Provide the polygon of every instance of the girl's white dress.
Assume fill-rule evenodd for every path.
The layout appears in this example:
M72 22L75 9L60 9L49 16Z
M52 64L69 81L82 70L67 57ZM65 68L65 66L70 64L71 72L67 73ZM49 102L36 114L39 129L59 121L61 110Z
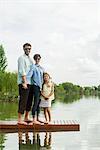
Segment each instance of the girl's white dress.
M45 100L43 96L41 96L41 101L39 106L42 107L51 107L51 101L54 100L54 86L53 82L49 82L48 84L43 84L43 90L42 90L45 96L48 96L52 91L53 93L49 98L48 100Z

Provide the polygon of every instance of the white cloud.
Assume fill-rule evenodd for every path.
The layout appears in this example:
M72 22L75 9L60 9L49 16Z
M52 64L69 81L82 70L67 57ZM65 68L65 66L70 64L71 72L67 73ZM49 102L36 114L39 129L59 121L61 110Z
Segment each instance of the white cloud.
M24 0L19 1L15 0L4 1L0 0L0 21L1 19L0 28L0 35L1 43L4 45L8 60L9 65L8 68L10 70L17 70L17 59L23 52L22 47L23 43L28 42L32 43L32 51L31 55L37 52L41 54L42 58L42 63L52 75L55 82L63 82L68 81L83 85L84 84L99 84L99 78L100 54L99 50L100 46L100 29L99 27L100 21L97 9L100 5L96 0L56 0L52 1L48 0L37 0L22 1ZM83 77L87 75L87 79Z
M89 74L93 73L97 73L100 72L99 69L99 65L94 61L88 58L79 58L78 61L78 67L79 71L82 71L82 73L91 73Z

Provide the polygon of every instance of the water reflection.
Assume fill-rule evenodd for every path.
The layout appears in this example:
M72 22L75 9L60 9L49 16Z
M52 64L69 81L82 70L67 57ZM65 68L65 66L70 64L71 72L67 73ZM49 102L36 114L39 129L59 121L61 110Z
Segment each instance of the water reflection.
M45 138L40 140L40 133L38 132L33 132L32 139L31 136L29 133L30 132L24 132L26 133L20 132L18 133L19 141L19 150L34 150L32 149L39 150L43 150L45 148L49 149L50 150L51 150L51 132L46 132L44 137ZM41 140L44 140L43 145L41 141Z
M73 94L69 95L65 95L61 98L58 100L61 101L63 103L69 104L67 103L72 103L81 99L82 99L83 95L76 94Z
M0 150L47 150L45 149L54 150L65 150L69 149L74 150L99 150L100 148L100 99L97 98L99 97L88 97L84 96L80 101L77 101L73 103L69 103L69 104L56 101L55 99L55 102L52 108L52 116L53 120L65 119L68 120L79 120L81 129L80 132L53 132L52 134L47 132L47 133L41 132L43 133L34 133L30 132L22 133L23 132L6 134L4 133L0 133ZM17 115L15 115L15 110L17 113L17 105L11 109L11 103L4 104L0 103L0 119L7 120L13 120L13 118L17 118ZM64 101L72 101L77 98L73 97L72 100L69 99L72 97L66 97ZM10 115L8 115L9 113L10 111ZM7 111L4 110L6 109Z
M0 149L3 150L3 149L5 146L4 147L5 138L4 134L0 133Z

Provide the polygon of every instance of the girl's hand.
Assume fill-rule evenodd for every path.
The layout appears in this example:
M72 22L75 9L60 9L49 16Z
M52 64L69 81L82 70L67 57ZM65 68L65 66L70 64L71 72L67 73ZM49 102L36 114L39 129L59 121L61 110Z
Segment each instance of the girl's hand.
M45 100L48 100L50 98L46 97L45 96Z

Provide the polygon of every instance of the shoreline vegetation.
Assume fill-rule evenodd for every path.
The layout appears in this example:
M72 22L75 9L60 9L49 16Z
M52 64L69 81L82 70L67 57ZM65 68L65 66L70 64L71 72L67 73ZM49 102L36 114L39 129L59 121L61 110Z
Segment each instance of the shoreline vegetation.
M58 85L55 84L55 95L56 99L58 99L64 102L71 102L81 98L84 96L99 96L100 98L100 85L96 87L96 86L89 87L89 86L84 87L77 85L73 85L75 84L68 82L63 83ZM18 91L17 78L17 74L15 71L14 73L8 72L0 72L0 101L14 101L18 100Z
M9 102L18 100L19 95L18 94L17 76L17 72L7 72L6 69L8 65L6 55L5 57L5 53L2 43L0 46L0 101ZM100 86L99 84L96 88L96 86L88 87L90 86L83 87L79 85L73 85L75 84L68 82L63 83L58 85L55 84L55 95L56 99L57 99L64 102L69 103L67 102L72 102L81 98L85 95L86 96L96 96L100 97Z

